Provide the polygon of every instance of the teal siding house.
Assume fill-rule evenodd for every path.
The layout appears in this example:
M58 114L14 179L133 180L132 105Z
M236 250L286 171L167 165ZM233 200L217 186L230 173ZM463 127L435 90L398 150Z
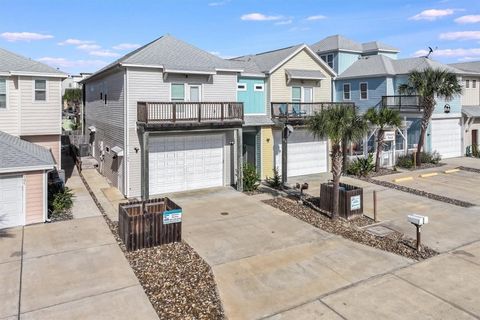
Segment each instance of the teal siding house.
M244 111L245 115L265 115L266 113L265 80L261 78L257 78L239 77L237 85L237 102L244 102Z

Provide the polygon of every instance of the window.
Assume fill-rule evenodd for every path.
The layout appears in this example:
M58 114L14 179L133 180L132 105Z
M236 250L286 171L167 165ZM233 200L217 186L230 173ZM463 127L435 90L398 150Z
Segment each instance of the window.
M292 87L292 102L295 103L301 103L302 99L301 98L301 92L302 88L300 87Z
M172 84L171 87L171 101L174 102L181 102L185 101L185 88L184 84Z
M471 81L467 80L465 82L465 87L468 88L470 87L470 82Z
M360 83L360 99L363 100L367 100L368 98L368 84L366 83Z
M313 102L313 88L311 87L303 87L303 95L302 99L304 101L302 102L309 103Z
M190 85L189 88L189 95L190 93L189 100L191 102L200 102L201 100L200 85Z
M343 100L351 100L351 90L350 85L349 83L345 83L343 86Z
M303 102L305 103L309 103L313 102L313 88L311 87L292 87L292 102L295 103L299 103Z
M244 83L238 83L237 86L237 90L240 91L246 91L247 89L247 85Z
M334 68L333 58L333 54L329 54L327 55L322 55L321 58L323 60L327 63L329 67Z
M0 109L5 109L6 107L7 98L6 85L6 80L4 79L0 79Z
M476 80L472 80L472 88L476 88Z
M35 101L46 101L46 80L35 80L34 87L34 97Z
M262 84L255 84L254 89L254 91L264 91L264 85Z

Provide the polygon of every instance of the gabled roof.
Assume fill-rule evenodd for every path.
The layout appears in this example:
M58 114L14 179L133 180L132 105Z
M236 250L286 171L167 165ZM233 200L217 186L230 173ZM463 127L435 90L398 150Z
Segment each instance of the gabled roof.
M326 38L310 46L313 51L317 53L323 52L334 51L348 51L361 53L363 50L362 45L356 42L341 35L334 35Z
M31 59L22 56L4 49L0 48L0 73L17 74L29 74L50 75L63 77L67 78L66 74L58 70L47 65Z
M422 70L428 67L444 69L457 74L461 74L461 71L452 67L424 57L401 59L392 59L383 55L374 55L359 59L337 77L338 79L359 78L385 76L390 76L402 74L407 74L414 70Z
M322 65L331 75L335 76L335 72L306 45L304 44L299 44L297 45L253 55L241 56L230 60L236 63L243 63L246 73L248 69L253 72L267 74L274 72L278 67L282 65L299 52L304 49L311 53L312 58Z
M398 49L394 47L379 41L372 41L370 42L362 43L362 52L365 53L370 52L385 51L397 53L400 51Z
M14 169L28 169L48 169L53 168L55 162L51 151L38 145L21 139L1 131L0 132L0 173Z
M162 68L166 71L190 71L197 72L214 73L218 70L234 70L236 66L229 61L212 54L167 34L127 54L110 64L95 73L87 79L91 79L101 73L118 65L125 65Z
M460 63L456 63L448 64L453 67L469 73L476 73L480 74L480 61L473 61L469 62Z

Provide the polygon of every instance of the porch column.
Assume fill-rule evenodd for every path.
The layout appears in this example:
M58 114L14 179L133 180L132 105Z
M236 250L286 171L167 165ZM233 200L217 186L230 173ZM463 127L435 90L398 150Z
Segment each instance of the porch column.
M284 186L287 182L287 174L288 170L287 166L288 158L288 130L286 126L284 126L282 130L282 183Z
M144 131L142 134L141 158L141 194L142 200L149 200L149 132Z
M404 117L405 128L403 129L404 141L404 155L408 155L408 129L406 124L407 122L406 117Z
M242 128L240 128L236 130L236 131L237 161L237 190L241 192L242 190L243 192L243 132Z

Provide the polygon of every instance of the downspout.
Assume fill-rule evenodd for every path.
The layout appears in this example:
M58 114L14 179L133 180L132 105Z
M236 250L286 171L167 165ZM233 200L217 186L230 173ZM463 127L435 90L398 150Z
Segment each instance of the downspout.
M124 187L124 194L128 199L130 194L129 185L129 153L130 149L129 138L129 128L128 105L129 107L128 98L128 70L125 66L124 79L124 157L123 161L124 165L124 179L123 183Z

